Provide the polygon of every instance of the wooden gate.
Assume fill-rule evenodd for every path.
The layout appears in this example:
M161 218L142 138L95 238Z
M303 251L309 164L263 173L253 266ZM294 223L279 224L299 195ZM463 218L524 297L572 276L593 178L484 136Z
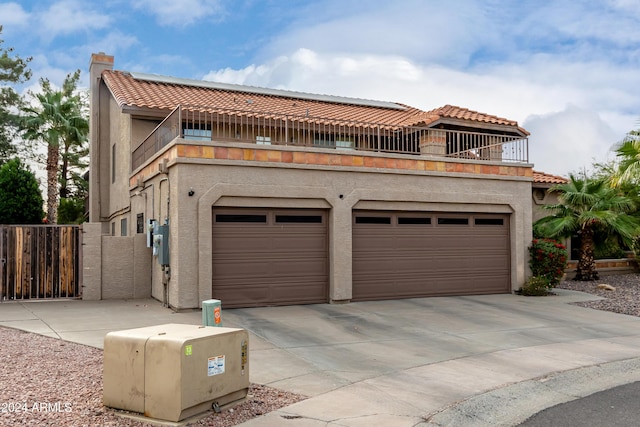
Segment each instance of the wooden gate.
M64 225L42 225L16 226L0 225L0 302L6 300L69 298L80 297L82 288L80 271L82 247L81 238L82 232L80 226Z

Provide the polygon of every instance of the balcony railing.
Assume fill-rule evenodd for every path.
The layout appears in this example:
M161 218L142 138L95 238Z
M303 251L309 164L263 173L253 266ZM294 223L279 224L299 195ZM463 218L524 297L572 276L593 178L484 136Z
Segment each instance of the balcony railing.
M177 106L132 153L132 169L135 170L174 139L180 137L188 140L246 142L264 145L298 146L335 149L340 151L359 150L363 151L434 156L514 163L528 163L528 141L527 137L496 134L449 130L410 126L393 126L374 123L329 119L320 117L288 115L276 113L223 109L212 111L206 107L190 106Z

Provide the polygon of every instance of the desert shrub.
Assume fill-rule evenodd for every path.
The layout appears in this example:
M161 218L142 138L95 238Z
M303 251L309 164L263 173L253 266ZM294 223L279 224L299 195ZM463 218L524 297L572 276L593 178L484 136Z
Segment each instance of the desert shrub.
M520 289L520 294L527 296L544 296L548 294L550 286L548 281L545 277L537 276L531 276L527 281Z
M548 283L549 288L556 286L560 281L567 266L568 255L565 246L551 239L534 239L529 249L530 257L529 263L533 276L541 277L545 279Z

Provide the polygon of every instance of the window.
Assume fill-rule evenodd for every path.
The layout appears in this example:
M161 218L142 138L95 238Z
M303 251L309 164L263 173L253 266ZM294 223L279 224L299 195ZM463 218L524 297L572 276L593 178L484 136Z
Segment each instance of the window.
M322 216L318 215L276 215L275 223L322 223Z
M125 218L121 219L121 236L127 236L127 220L128 219Z
M111 225L111 235L114 236L115 236L115 222L112 222Z
M112 145L111 156L111 167L112 183L115 183L116 169L116 145L114 144Z
M398 217L397 220L399 225L426 225L431 224L431 218L427 217Z
M504 225L504 220L500 218L476 218L475 221L475 225L497 225L501 226Z
M354 150L355 148L355 142L354 138L350 137L339 137L341 138L335 141L335 146L337 150Z
M144 227L144 214L142 213L138 213L136 219L136 231L138 234L142 234L145 232Z
M440 217L442 218L438 218L438 224L441 225L468 225L469 221L468 218L452 218Z
M189 140L211 140L212 134L211 125L206 123L186 123L183 128L183 138Z
M267 223L267 215L251 214L216 214L216 222L221 223Z
M189 129L184 129L183 138L189 140L211 140L211 130Z
M358 224L391 224L391 219L390 217L382 216L378 217L374 216L373 217L363 216L357 216L355 219L355 223Z
M271 137L263 136L256 136L256 144L261 145L271 145Z
M335 147L335 143L333 135L327 134L316 134L314 138L314 140L313 145L318 147L333 148Z
M315 136L313 145L317 147L330 148L334 148L338 150L355 150L355 138L342 135L337 136L333 134L316 134Z

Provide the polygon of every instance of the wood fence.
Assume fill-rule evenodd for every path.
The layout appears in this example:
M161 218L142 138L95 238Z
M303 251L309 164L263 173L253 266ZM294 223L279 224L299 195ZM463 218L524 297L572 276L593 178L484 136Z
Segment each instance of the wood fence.
M80 297L82 288L81 279L82 231L79 226L63 225L40 225L18 226L0 225L0 302L7 300L68 298Z

